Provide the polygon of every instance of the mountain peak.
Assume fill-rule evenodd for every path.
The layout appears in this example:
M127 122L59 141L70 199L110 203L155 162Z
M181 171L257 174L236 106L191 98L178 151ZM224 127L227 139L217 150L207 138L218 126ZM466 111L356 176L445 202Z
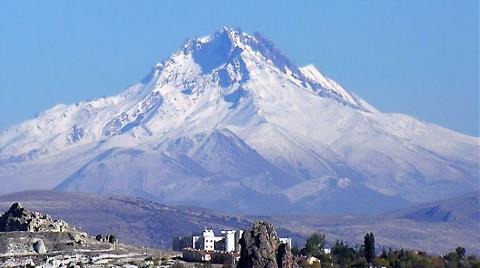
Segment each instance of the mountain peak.
M228 27L226 26L212 34L210 34L206 36L194 38L194 40L196 40L202 43L208 43L214 41L219 38L224 38L223 41L227 40L233 45L235 45L242 46L242 42L245 41L245 38L252 38L252 36L244 32L239 28Z
M237 30L234 30L230 28L225 28L215 33L202 37L198 37L188 41L183 52L185 54L191 54L195 63L197 63L201 68L203 74L207 74L232 61L236 58L239 59L240 55L245 50L245 38L251 38L249 36L242 34Z
M359 98L350 93L334 81L325 76L312 65L300 68L297 66L268 40L258 33L251 35L238 28L225 27L214 33L203 37L194 38L188 41L181 52L184 55L190 55L194 63L200 67L202 76L212 74L222 87L226 88L237 83L241 84L247 82L251 77L250 73L262 73L262 69L266 69L280 74L289 81L317 95L329 98L352 108L373 112L375 109Z
M234 28L224 28L209 36L193 39L169 58L155 67L149 79L134 85L119 95L73 105L57 106L33 119L0 134L0 193L37 188L53 188L68 182L72 190L137 195L180 204L196 204L214 208L220 204L227 204L240 213L272 209L271 203L285 204L285 211L306 211L315 212L333 206L365 212L374 208L380 199L382 204L398 204L401 198L411 201L425 200L435 192L445 196L478 187L478 138L468 137L403 115L375 112L360 98L347 91L312 65L298 68L266 39L258 34L250 35ZM291 197L302 192L302 199ZM349 206L355 202L363 206Z
M294 72L298 72L296 67L290 60L274 47L273 43L262 36L258 33L251 35L243 31L239 28L227 27L223 28L212 34L206 36L193 38L186 43L183 50L183 54L192 54L195 62L201 66L204 73L209 72L222 65L229 62L236 58L241 57L245 60L245 54L250 54L250 58L266 62L270 62L283 72L286 72L286 67Z

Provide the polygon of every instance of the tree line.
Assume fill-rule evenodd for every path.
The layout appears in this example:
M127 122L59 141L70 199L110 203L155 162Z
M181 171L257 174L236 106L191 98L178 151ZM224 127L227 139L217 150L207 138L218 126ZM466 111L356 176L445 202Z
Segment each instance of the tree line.
M329 251L325 251L325 235L318 232L313 232L307 239L303 248L293 245L292 252L296 257L297 264L301 267L309 268L332 267L352 267L356 268L371 267L413 268L479 268L480 268L480 260L474 255L467 255L464 247L457 247L454 251L442 256L426 254L426 252L407 249L402 249L382 248L380 254L377 254L374 233L366 233L363 245L352 246L343 241L337 241ZM319 261L312 261L312 256Z

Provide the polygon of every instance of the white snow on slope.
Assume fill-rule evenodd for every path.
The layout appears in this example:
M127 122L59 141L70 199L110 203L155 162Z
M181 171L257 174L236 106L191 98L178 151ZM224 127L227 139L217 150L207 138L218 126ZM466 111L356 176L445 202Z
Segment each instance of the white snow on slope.
M0 178L4 183L0 193L39 188L55 188L69 190L138 195L167 202L215 207L221 201L230 203L229 208L244 212L271 212L271 200L286 202L285 210L322 211L322 202L335 202L335 193L351 194L352 203L359 199L381 199L389 206L408 202L437 199L478 188L479 158L479 138L460 134L404 115L382 113L320 72L312 64L299 69L259 34L252 36L235 29L226 28L214 34L190 40L168 59L156 65L148 76L119 95L70 105L58 105L33 119L9 128L0 134ZM334 183L318 183L319 178L327 178L331 181L349 181L349 187L343 188ZM355 207L362 213L375 206ZM216 196L199 201L198 195Z

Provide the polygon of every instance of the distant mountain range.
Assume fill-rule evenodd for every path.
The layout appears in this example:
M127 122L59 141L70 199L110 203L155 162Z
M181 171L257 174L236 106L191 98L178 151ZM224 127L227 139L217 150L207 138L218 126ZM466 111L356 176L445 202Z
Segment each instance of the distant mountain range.
M452 199L423 204L406 209L374 215L356 215L324 216L317 214L311 214L279 216L239 216L193 207L172 207L137 198L76 193L67 193L48 191L27 191L0 196L0 210L4 211L15 201L20 201L26 208L47 213L56 218L62 218L93 235L100 233L116 234L122 242L135 245L164 248L170 248L172 236L190 234L208 227L218 230L223 229L246 229L251 227L251 220L266 219L274 223L281 235L292 237L300 246L308 234L316 230L325 233L330 244L337 239L342 239L352 244L361 244L365 232L374 232L377 244L399 248L409 248L425 250L432 253L445 253L459 246L465 247L469 253L480 254L480 216L478 212L480 193L476 192L460 196Z
M445 200L426 203L418 205L413 208L402 209L394 212L386 213L384 216L396 218L411 219L418 222L433 223L445 222L459 224L465 226L471 226L477 229L480 225L480 192L473 192Z
M379 212L408 206L417 202L432 201L479 189L479 138L468 136L400 114L382 113L320 72L312 65L298 68L270 42L258 34L250 35L237 29L225 28L211 35L190 40L169 58L155 66L149 75L117 96L101 98L69 105L58 105L42 113L37 117L4 130L0 135L0 193L39 189L135 196L175 205L195 205L228 212L254 214Z
M293 229L300 233L305 235L314 231L321 231L326 234L327 238L347 241L351 244L362 244L366 232L374 232L376 241L379 245L390 246L394 248L408 248L427 251L433 253L441 254L452 251L458 246L465 247L470 254L480 255L480 192L476 191L446 200L424 203L404 209L373 215L361 215L349 214L330 216L316 214L300 215L293 215L262 217L284 228Z

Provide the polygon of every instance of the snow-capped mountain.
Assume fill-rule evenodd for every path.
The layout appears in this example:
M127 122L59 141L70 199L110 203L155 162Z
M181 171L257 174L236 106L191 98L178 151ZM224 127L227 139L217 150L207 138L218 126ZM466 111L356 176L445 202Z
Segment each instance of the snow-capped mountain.
M219 32L189 41L168 59L156 65L148 76L119 95L82 102L72 105L59 105L42 113L36 118L8 128L0 134L0 193L39 188L73 191L135 195L170 203L194 205L252 213L312 211L325 211L366 212L400 207L412 202L439 199L479 188L479 138L468 136L403 115L382 113L320 72L312 65L298 68L270 43L258 34L252 36L236 29L224 28Z

